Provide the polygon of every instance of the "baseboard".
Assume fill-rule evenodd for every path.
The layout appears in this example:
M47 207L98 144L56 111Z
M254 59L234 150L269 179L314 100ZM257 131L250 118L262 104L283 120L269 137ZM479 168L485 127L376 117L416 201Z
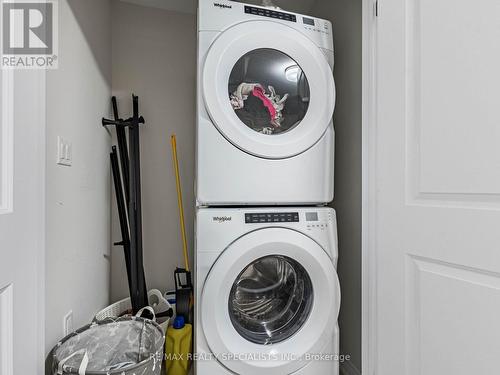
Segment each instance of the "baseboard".
M355 365L350 361L346 361L341 363L340 364L340 374L343 375L361 375L361 371L357 369Z

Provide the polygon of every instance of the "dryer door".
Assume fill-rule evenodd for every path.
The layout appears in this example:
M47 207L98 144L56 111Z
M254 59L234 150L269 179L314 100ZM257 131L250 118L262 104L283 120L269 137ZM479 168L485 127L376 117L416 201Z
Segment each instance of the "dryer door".
M293 373L309 363L306 353L318 354L333 337L340 306L340 288L334 264L322 247L310 238L294 230L281 228L268 228L249 233L231 244L221 255L212 268L203 287L201 298L201 320L202 328L211 351L222 364L235 373L242 374L254 373L279 375Z
M248 153L264 158L275 159L292 157L303 152L313 146L322 136L331 122L335 103L335 86L330 66L320 49L307 37L293 28L276 22L264 21L250 21L233 26L222 33L214 42L208 52L203 70L203 96L207 110L216 127L232 144Z

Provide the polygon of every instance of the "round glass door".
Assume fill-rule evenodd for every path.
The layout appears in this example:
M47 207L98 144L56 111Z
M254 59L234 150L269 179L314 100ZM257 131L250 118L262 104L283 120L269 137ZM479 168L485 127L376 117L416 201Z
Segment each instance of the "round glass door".
M203 65L201 88L206 111L212 123L223 136L236 147L252 155L268 159L283 159L293 157L313 147L323 136L330 126L335 105L335 86L332 72L323 51L304 34L286 25L264 21L251 21L238 24L227 29L216 38L207 53Z
M285 256L274 255L261 258L251 263L238 275L231 289L228 305L230 318L235 329L242 337L251 342L262 345L275 344L286 340L295 334L301 328L311 312L314 294L311 280L304 268L294 260Z
M296 61L284 53L276 50L263 48L251 51L243 55L235 64L230 74L228 87L230 103L235 113L244 124L254 131L268 135L280 134L292 130L303 120L309 107L310 95L309 83L305 74Z
M320 353L333 336L340 306L340 288L334 264L326 251L317 242L305 235L294 230L282 228L263 228L244 235L231 244L217 257L204 281L199 301L200 326L211 354L217 355L223 365L236 374L254 374L257 368L260 375L292 374L307 365L310 361L305 355L309 353ZM244 353L250 355L236 358L224 358L223 353ZM213 255L201 260L202 264L209 259L213 262Z

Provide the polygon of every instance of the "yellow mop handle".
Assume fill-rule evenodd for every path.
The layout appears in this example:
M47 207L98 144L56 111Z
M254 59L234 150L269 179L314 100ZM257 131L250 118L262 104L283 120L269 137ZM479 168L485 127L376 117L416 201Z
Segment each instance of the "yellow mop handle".
M176 179L177 196L178 200L179 216L183 244L183 248L185 267L186 270L189 271L189 263L188 254L186 233L184 217L184 211L182 197L182 193L180 181L179 167L178 162L177 152L176 137L174 133L171 137L171 141L173 161Z

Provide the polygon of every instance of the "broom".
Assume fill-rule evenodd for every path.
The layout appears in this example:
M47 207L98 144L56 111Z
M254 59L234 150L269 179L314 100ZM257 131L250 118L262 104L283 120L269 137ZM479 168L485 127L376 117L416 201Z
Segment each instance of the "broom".
M173 163L176 181L179 216L183 248L184 264L184 268L177 268L174 272L174 276L176 296L176 312L177 316L183 316L186 322L187 323L191 323L191 307L193 303L193 289L190 269L189 268L189 262L185 224L181 185L178 161L176 137L174 133L171 137L171 142Z

